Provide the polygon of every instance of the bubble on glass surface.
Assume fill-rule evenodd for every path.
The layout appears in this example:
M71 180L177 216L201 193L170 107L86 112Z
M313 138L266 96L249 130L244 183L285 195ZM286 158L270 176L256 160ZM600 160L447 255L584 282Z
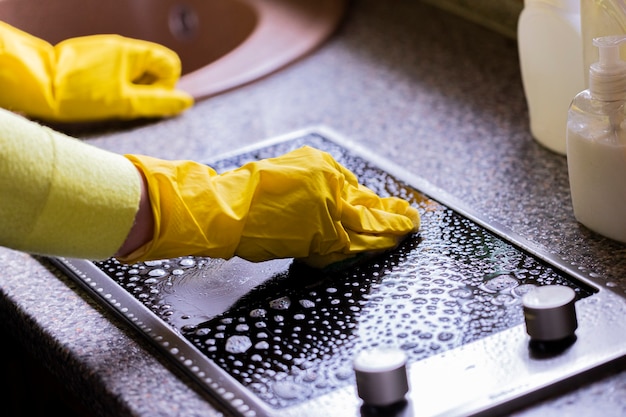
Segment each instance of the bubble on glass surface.
M498 292L510 290L519 285L519 280L515 277L511 275L507 274L505 275L499 275L492 278L487 279L483 286L481 288L489 292Z
M292 381L279 381L273 384L273 391L280 397L287 400L302 399L307 398L310 393L310 389L305 386L295 383Z
M184 258L179 260L178 264L183 267L191 267L196 265L196 260L193 258Z
M315 303L313 301L306 299L301 299L299 302L302 307L307 308L311 308L315 307Z
M264 350L269 349L270 346L268 342L264 341L259 341L261 342L258 342L254 345L255 349Z
M281 297L270 301L269 304L270 308L277 310L287 310L291 305L291 301L289 297L285 296L286 297Z
M512 289L512 294L517 297L521 298L522 297L530 291L536 288L538 286L534 284L522 284Z
M267 311L265 309L261 308L257 308L250 311L250 317L264 317L267 315Z
M252 348L252 343L249 337L236 335L235 336L231 336L226 340L225 349L227 352L234 353L242 353L247 351L251 346Z
M167 274L167 273L164 269L158 268L156 269L154 269L148 272L148 275L152 277L161 277Z

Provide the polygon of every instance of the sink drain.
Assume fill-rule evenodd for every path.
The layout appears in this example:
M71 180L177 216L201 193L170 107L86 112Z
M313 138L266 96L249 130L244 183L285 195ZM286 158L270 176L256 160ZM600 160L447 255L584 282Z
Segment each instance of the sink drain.
M198 15L192 7L184 4L179 4L172 7L170 10L168 21L170 32L177 40L187 40L191 39L197 35L199 26L199 20Z

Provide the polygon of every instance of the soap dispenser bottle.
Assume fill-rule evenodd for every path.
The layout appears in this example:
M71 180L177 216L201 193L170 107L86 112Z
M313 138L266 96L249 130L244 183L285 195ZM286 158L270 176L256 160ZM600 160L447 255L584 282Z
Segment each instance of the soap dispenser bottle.
M626 34L626 1L622 0L580 0L581 32L583 43L583 67L585 79L585 88L588 88L587 72L591 64L598 60L598 50L593 44L593 39L600 37ZM622 57L624 58L624 50L622 50Z
M566 154L566 128L568 108L573 97L585 88L585 74L586 70L583 66L583 51L580 16L580 0L524 0L524 7L519 17L517 31L519 61L523 86L529 113L530 131L535 140L547 148L562 155Z
M592 42L599 50L599 61L591 65L589 71L589 88L575 96L568 111L567 134L567 160L572 202L575 216L578 221L590 229L614 240L626 243L626 63L620 59L620 45L626 41L626 35L598 37Z

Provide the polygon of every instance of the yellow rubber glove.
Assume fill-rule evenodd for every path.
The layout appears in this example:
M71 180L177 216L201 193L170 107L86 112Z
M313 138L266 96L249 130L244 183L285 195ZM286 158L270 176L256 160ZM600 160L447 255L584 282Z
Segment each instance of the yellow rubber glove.
M190 255L228 259L237 256L254 262L280 258L297 258L314 267L321 267L353 257L362 252L381 251L395 247L403 237L418 230L420 221L418 211L406 201L395 197L382 198L358 182L354 174L334 160L330 154L306 146L281 156L248 163L239 168L219 175L208 166L190 161L167 161L139 155L126 155L144 174L147 180L155 222L154 237L152 241L120 261L130 263L150 259L159 259Z
M67 39L54 46L40 39L0 21L0 106L39 119L58 122L79 122L148 117L166 117L176 115L193 105L193 98L186 93L175 89L181 70L180 59L174 51L155 43L123 37L118 35L96 35Z

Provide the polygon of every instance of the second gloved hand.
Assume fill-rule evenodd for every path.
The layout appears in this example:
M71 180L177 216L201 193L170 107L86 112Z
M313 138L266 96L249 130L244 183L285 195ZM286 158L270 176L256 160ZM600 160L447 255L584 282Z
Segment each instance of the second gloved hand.
M155 43L114 35L97 35L72 38L53 46L47 42L0 21L0 106L34 118L57 122L78 122L149 117L166 117L176 115L193 105L193 98L186 93L175 89L181 70L180 59L174 51Z
M306 146L281 156L248 163L237 169L220 174L205 165L190 161L166 161L141 155L126 155L144 175L147 181L155 223L154 239L120 261L130 263L143 260L170 258L187 255L204 256L227 259L237 256L254 262L280 258L296 258L316 267L321 267L353 257L363 252L382 251L395 247L403 237L418 230L420 221L418 211L406 201L395 197L381 198L371 190L358 183L356 176L332 158L330 154Z

